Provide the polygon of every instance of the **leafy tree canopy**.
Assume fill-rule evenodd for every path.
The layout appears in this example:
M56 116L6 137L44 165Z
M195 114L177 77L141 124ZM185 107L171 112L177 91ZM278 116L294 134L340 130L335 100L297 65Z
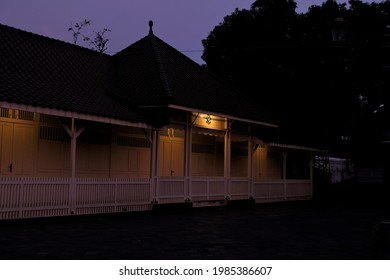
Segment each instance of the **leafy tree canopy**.
M355 157L361 144L379 146L381 136L388 128L385 120L390 106L388 94L390 75L385 71L390 65L390 42L387 38L390 24L390 0L379 3L365 3L359 0L350 0L349 5L340 4L333 0L327 0L321 6L314 5L305 13L297 13L295 0L255 0L249 9L237 9L212 30L202 42L204 48L203 57L207 68L245 93L253 97L258 103L272 111L279 117L282 137L287 141L329 149L333 154ZM347 31L345 41L337 42L332 41L332 28L337 18L343 19Z

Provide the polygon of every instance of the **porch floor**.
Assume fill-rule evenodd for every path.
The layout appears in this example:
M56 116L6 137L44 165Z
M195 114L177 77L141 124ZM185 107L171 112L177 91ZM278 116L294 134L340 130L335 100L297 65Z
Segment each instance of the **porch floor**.
M156 208L152 211L79 216L0 221L0 259L7 260L28 259L60 259L117 260L136 259L140 260L155 259L300 259L390 259L390 249L379 250L373 247L372 238L372 229L381 216L381 208L375 203L363 207L359 204L349 205L320 203L315 201L305 201L263 204L246 204L242 205L230 204L222 207L194 208L179 205Z

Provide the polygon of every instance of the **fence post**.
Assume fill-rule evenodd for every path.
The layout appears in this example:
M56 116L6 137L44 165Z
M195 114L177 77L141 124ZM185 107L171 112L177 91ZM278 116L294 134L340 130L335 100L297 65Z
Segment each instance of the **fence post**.
M23 211L22 211L24 204L23 197L24 199L24 178L20 178L18 179L19 183L19 203L18 207L19 209L18 214L18 218L22 218Z
M77 182L76 178L70 178L69 185L69 214L71 215L75 214L76 206L76 198L77 186Z

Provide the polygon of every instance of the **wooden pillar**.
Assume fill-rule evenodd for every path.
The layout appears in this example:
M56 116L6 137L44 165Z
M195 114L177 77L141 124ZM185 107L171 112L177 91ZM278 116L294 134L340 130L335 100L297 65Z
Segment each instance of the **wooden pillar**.
M75 128L74 118L72 118L71 129L70 135L71 139L71 176L73 180L76 176L76 157L77 141L76 126Z
M314 194L313 187L314 189L314 174L313 176L314 168L314 159L313 152L310 152L309 155L309 170L310 186L310 190L312 198Z
M254 153L255 153L258 146L255 146L255 138L252 133L252 128L250 123L248 123L248 168L247 172L249 180L249 198L253 198L254 196Z
M191 168L192 156L192 126L191 126L187 124L186 126L185 135L185 163L184 161L185 166L184 173L186 185L185 186L185 191L186 201L190 201L191 200L192 188L192 182L191 178L192 174L191 175L192 166Z
M159 148L160 134L158 130L154 130L152 133L152 140L151 161L151 169L150 173L151 177L151 195L152 203L157 203L158 199L158 173L159 153Z
M286 201L287 197L287 187L286 174L287 170L286 172L287 166L287 152L284 152L282 153L283 157L283 166L282 175L283 173L282 177L284 188L284 198Z
M225 133L224 142L224 168L225 188L225 197L226 199L230 199L230 187L231 167L231 131L229 126L228 129Z
M309 176L311 184L313 185L313 175L314 165L313 152L310 152L309 155L309 170L310 178Z
M72 118L71 123L71 128L65 127L65 128L70 136L71 140L71 176L72 178L76 178L76 155L77 143L77 139L80 135L85 129L85 127L82 127L79 129L78 130L75 124L75 120L73 116Z
M80 134L85 130L85 127L81 127L80 129L77 129L74 117L72 117L71 122L71 127L67 126L68 125L63 125L64 128L67 132L71 139L71 152L70 156L71 168L71 178L69 195L70 209L70 214L74 214L76 197L76 161L77 139Z
M248 169L249 187L249 194L250 198L253 198L254 196L253 190L254 188L253 183L254 185L254 153L255 153L257 148L255 145L253 137L250 135L248 142Z

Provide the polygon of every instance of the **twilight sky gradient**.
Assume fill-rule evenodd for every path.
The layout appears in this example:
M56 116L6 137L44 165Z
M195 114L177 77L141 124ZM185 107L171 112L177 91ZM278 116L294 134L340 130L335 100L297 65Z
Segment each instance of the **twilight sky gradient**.
M236 9L249 9L254 0L65 0L0 0L0 23L38 34L68 42L73 42L72 33L68 31L68 27L73 23L88 19L92 21L91 25L84 30L85 34L93 37L93 31L109 28L112 32L106 33L109 40L107 53L114 54L147 35L149 29L148 20L154 20L154 34L198 63L205 63L200 57L203 50L201 40L206 38L210 31L218 24L223 21L223 17L232 13ZM308 7L312 5L321 5L325 0L295 0L298 4L297 13L306 12ZM348 0L338 0L337 3L344 3ZM380 2L382 1L367 0L363 2Z

